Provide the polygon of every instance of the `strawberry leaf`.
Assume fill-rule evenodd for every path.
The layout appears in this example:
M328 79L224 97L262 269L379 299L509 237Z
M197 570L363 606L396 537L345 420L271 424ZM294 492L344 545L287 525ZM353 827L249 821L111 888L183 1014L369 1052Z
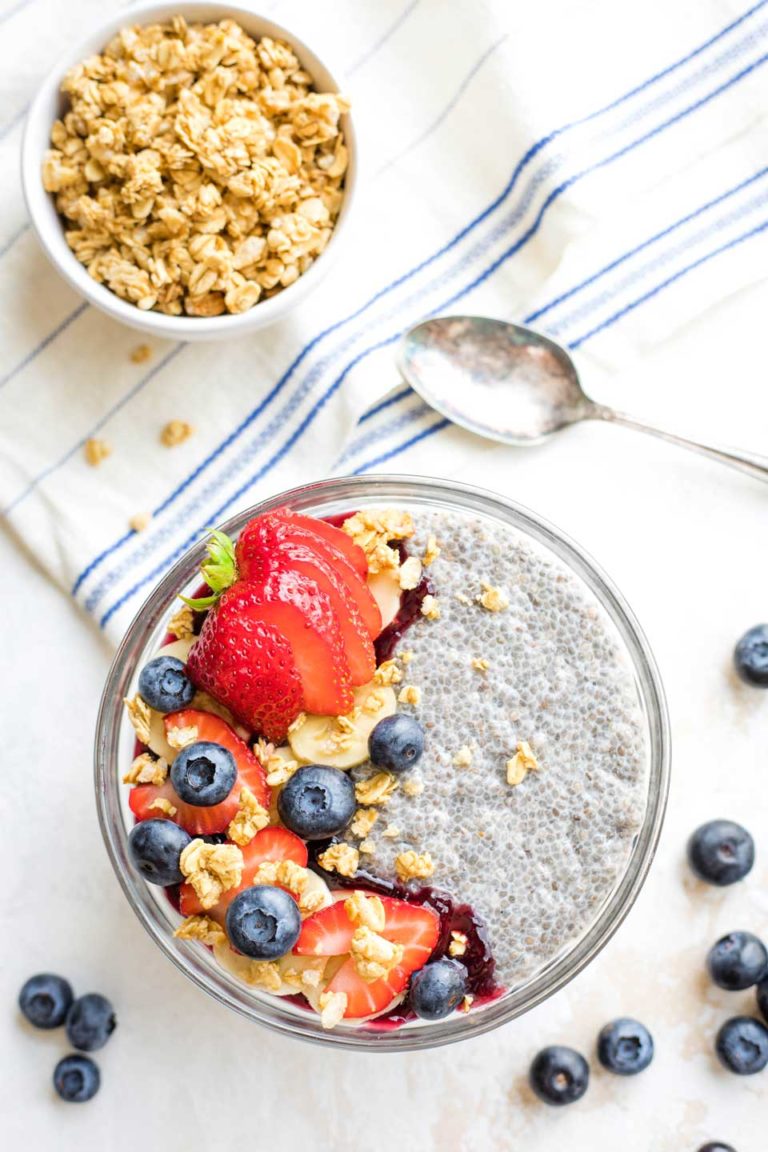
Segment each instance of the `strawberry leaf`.
M215 529L209 529L210 535L207 544L207 557L201 564L201 573L211 592L210 596L191 598L180 596L181 600L195 611L203 611L215 605L223 591L235 583L238 578L234 541L224 533Z

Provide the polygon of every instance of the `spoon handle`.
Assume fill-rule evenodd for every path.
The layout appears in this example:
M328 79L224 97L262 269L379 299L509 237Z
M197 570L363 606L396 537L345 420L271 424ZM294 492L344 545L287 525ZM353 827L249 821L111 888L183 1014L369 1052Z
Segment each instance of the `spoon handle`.
M632 417L601 405L595 405L588 414L592 417L652 434L668 442L684 447L741 471L759 480L768 481L768 458L753 453L696 442L649 423L640 421Z

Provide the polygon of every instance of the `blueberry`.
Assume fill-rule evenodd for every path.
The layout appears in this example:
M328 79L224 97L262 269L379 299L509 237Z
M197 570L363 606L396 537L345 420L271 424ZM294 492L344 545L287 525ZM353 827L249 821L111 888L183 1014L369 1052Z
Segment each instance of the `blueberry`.
M737 673L748 684L760 687L768 687L768 624L762 624L749 629L738 642L734 651L734 662Z
M150 707L162 713L170 713L189 706L195 694L195 687L187 676L184 663L179 659L168 656L160 656L147 663L139 675L138 692Z
M631 1018L619 1018L603 1027L598 1037L597 1054L601 1064L610 1071L623 1076L634 1075L644 1070L651 1063L654 1053L654 1044L651 1034L643 1024Z
M27 980L19 994L18 1001L21 1012L34 1027L42 1029L52 1029L63 1025L74 998L72 988L68 981L57 975L46 973L36 975Z
M82 1051L94 1051L103 1047L116 1027L116 1018L110 1001L100 994L93 993L77 998L71 1007L66 1019L66 1034L72 1046Z
M768 973L768 952L761 940L749 932L735 931L723 937L712 946L707 957L707 967L710 975L715 984L728 991L740 991L759 983Z
M754 866L755 848L753 838L747 830L731 820L715 819L697 828L688 841L687 850L689 863L693 871L700 879L718 886L727 886L744 878Z
M757 1001L758 1007L765 1021L768 1023L768 976L757 984Z
M589 1081L589 1066L582 1055L569 1047L556 1045L547 1047L540 1051L530 1066L529 1075L529 1083L534 1093L544 1102L553 1105L566 1105L579 1100L586 1092Z
M335 768L321 765L310 765L299 769L291 777L280 792L278 799L278 811L281 819L287 828L306 840L322 839L335 835L343 830L353 817L356 807L355 788L347 773Z
M422 756L424 749L424 730L416 718L406 713L396 713L381 720L373 729L369 738L369 755L372 763L378 767L397 773L405 771L414 765Z
M768 1062L768 1029L758 1020L743 1016L737 1016L726 1021L718 1032L715 1045L716 1053L725 1067L739 1075L751 1075L763 1070Z
M730 1145L725 1144L719 1141L715 1141L713 1142L709 1142L699 1148L697 1152L735 1152L735 1149Z
M171 783L182 801L196 806L209 807L223 802L229 795L237 778L237 768L234 757L228 749L214 742L200 741L181 749L170 768Z
M165 886L181 883L184 879L179 866L180 855L191 841L190 835L182 828L169 820L157 818L142 821L134 826L129 835L129 851L134 864L149 883Z
M272 960L283 956L292 950L301 932L301 919L297 903L289 893L283 889L268 885L254 885L241 892L231 901L226 914L226 928L230 941L239 952L258 960Z
M413 975L411 981L409 999L410 1006L417 1016L426 1020L438 1020L448 1015L456 1009L463 999L467 985L467 972L465 966L455 960L444 958L427 964Z
M54 1070L53 1081L56 1092L65 1102L86 1102L96 1094L100 1086L100 1072L94 1061L85 1056L74 1054L61 1058Z

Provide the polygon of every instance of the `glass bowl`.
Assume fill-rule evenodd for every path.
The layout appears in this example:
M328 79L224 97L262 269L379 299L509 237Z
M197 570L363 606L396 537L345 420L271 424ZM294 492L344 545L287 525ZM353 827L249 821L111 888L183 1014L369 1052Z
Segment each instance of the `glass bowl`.
M577 575L604 609L632 666L646 730L647 786L643 819L630 849L624 870L582 934L530 977L495 1001L433 1023L417 1019L394 1030L375 1030L363 1024L343 1024L324 1032L318 1016L301 1006L245 986L218 965L210 952L199 945L174 939L173 931L181 920L162 890L147 884L135 870L128 856L128 835L133 823L121 777L133 757L134 734L121 702L135 691L140 667L161 644L178 594L199 585L199 566L204 554L204 541L192 548L169 572L140 609L117 652L107 680L98 717L95 753L95 782L98 813L105 844L126 897L141 922L168 958L206 992L246 1017L288 1035L328 1045L355 1049L401 1051L432 1047L476 1036L519 1016L566 984L592 959L614 933L636 899L652 860L663 820L669 781L669 733L665 701L656 665L639 625L617 589L580 547L534 513L483 490L446 481L400 476L370 476L329 480L285 492L235 516L221 527L234 536L253 515L284 506L313 515L334 516L366 507L402 505L417 515L420 509L454 511L506 524L522 533Z

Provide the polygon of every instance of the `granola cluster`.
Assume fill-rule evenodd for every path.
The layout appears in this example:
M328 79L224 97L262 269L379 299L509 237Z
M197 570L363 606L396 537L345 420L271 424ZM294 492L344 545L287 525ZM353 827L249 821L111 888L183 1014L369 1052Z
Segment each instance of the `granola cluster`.
M326 247L342 204L347 152L338 121L349 106L339 94L317 92L288 44L265 37L255 41L234 20L189 25L179 15L167 23L123 28L103 50L69 71L62 85L70 110L54 124L42 179L65 223L67 243L93 278L141 309L206 317L247 311L261 299L274 295L302 275Z

